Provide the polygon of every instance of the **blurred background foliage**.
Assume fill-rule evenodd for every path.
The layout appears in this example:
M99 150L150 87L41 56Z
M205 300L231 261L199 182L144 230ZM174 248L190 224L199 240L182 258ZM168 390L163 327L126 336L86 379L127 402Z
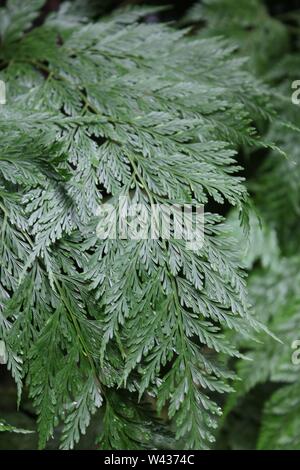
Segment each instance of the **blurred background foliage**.
M249 274L250 302L258 318L269 327L281 342L262 334L246 344L237 336L231 338L233 342L238 342L251 361L240 360L233 364L242 380L236 383L236 392L226 398L224 417L218 432L216 449L300 449L300 365L292 363L293 345L300 337L300 257L298 248L300 237L300 166L299 143L300 114L299 107L291 103L292 82L300 79L300 0L151 0L146 1L140 0L75 0L72 7L93 18L107 14L119 7L147 4L169 5L167 10L146 17L147 22L173 22L177 28L190 27L192 35L207 36L222 36L236 45L236 55L248 58L247 67L272 87L275 107L278 115L267 127L259 129L282 150L259 150L251 154L247 148L240 148L239 157L253 202L249 238L240 230L237 217L234 211L230 216L230 223L234 225L241 249L241 257ZM4 366L0 366L0 415L5 421L0 422L0 449L31 449L37 447L37 433L22 433L23 429L35 430L35 413L25 395L18 413L15 407L16 399L16 388ZM81 440L78 448L92 448L101 427L101 413L94 417L88 432ZM61 0L48 0L37 23L42 23L45 16L60 7ZM55 436L48 448L56 448L59 440ZM6 423L16 427L10 434Z

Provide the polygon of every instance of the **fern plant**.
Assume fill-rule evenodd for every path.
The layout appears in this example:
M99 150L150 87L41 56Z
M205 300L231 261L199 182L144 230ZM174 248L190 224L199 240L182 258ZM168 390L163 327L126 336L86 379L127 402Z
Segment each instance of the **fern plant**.
M252 361L238 360L236 364L237 373L242 380L236 384L237 393L231 394L227 401L222 433L219 438L218 445L233 449L248 446L259 449L300 450L299 425L300 408L299 395L300 375L297 348L299 344L299 259L298 250L299 228L299 156L297 151L299 139L299 107L292 103L292 83L299 78L299 14L291 12L279 18L271 17L263 1L258 0L239 2L239 8L233 0L205 0L193 8L187 17L188 21L196 24L201 20L206 20L206 27L199 31L198 35L213 36L220 33L236 43L239 55L247 52L249 56L248 67L271 84L274 95L274 102L280 116L280 122L274 119L264 132L286 152L286 159L271 151L265 156L258 172L248 185L253 197L255 210L259 215L260 223L253 213L250 218L250 242L240 256L245 259L249 275L249 299L258 317L281 341L275 343L272 338L258 334L256 342L249 342L237 337L232 341L240 346ZM242 443L237 430L244 418L249 429L250 414L255 415L259 424L253 426L252 436L247 435ZM253 407L252 398L256 392L255 399L260 402L260 407ZM257 49L256 39L263 44L263 48ZM239 226L235 223L235 234L239 232ZM244 237L242 233L239 238L242 246Z
M260 421L259 427L254 439L254 444L257 449L270 450L294 450L299 449L299 381L300 376L299 351L299 271L299 259L298 255L283 257L280 252L275 232L264 226L263 231L257 222L256 227L252 223L252 234L250 238L250 243L246 249L248 253L248 268L250 272L248 284L249 299L261 321L273 332L280 341L274 341L272 337L259 334L254 342L235 338L234 343L239 345L246 352L248 360L238 360L236 366L237 373L241 380L235 385L236 392L230 395L226 404L223 424L224 432L232 421L235 413L241 418L239 410L240 405L247 411L255 389L259 386L271 390L261 398L262 414L257 416ZM236 440L233 435L233 446ZM257 246L259 238L262 242ZM258 262L258 267L253 268Z
M244 275L240 265L235 235L230 233L220 213L223 204L235 205L246 227L248 198L235 153L242 145L253 148L270 145L259 139L256 123L266 122L273 115L269 89L247 71L244 60L236 56L234 46L220 38L192 38L188 29L178 30L162 24L146 24L143 20L152 9L146 8L124 10L94 22L67 3L37 26L43 1L8 0L0 12L0 79L6 84L7 104L1 107L0 198L0 339L4 343L7 366L16 381L20 403L23 384L27 386L38 417L39 447L44 448L58 426L62 450L73 448L89 425L91 417L100 408L103 414L103 427L97 444L104 449L182 448L206 449L214 439L214 430L221 412L219 395L232 390L231 382L235 375L226 366L229 357L243 357L223 332L228 329L248 338L263 328L248 309ZM107 202L116 207L121 197L141 203L149 214L154 203L205 205L205 239L202 249L189 251L181 239L157 240L101 239L97 236L100 207Z
M299 206L299 156L297 150L299 135L297 130L300 126L298 107L292 102L293 84L298 79L299 63L299 30L295 25L298 17L296 13L290 13L284 16L285 22L271 16L263 0L242 1L237 8L235 0L206 0L196 4L187 16L186 21L197 23L201 20L206 22L206 26L199 31L199 36L212 36L221 35L232 41L236 46L238 55L248 56L248 69L270 84L273 94L272 101L277 110L279 119L274 119L267 128L262 128L269 140L275 142L285 154L287 158L282 158L277 149L264 158L260 166L258 173L253 180L248 182L249 189L255 197L255 203L262 216L270 226L274 227L280 240L281 246L285 253L293 254L297 248L291 240L290 233L297 229Z

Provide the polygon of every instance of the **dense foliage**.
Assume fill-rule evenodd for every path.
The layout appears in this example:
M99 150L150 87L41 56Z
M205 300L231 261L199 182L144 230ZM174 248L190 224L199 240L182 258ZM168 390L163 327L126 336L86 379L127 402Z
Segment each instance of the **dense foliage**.
M279 19L270 16L262 1L206 0L195 5L179 23L170 25L158 22L162 10L158 7L130 7L101 15L97 2L62 2L58 11L40 15L44 0L7 0L0 10L0 80L6 84L6 105L0 105L0 337L3 360L17 384L19 406L28 395L36 414L40 448L44 448L51 437L59 438L61 449L72 449L86 431L94 414L97 422L97 447L104 449L183 448L244 447L299 449L300 394L299 367L292 362L292 344L300 338L297 241L300 195L297 147L300 126L298 108L291 103L291 82L297 78L299 15ZM154 204L205 206L205 234L203 247L190 251L183 239L99 239L99 209L107 202L117 208L121 197L129 205L141 203L149 215ZM262 418L260 429L247 423L254 389L265 409L255 407L254 414ZM14 426L0 420L0 431L24 432L23 426ZM239 429L241 422L250 430L245 439Z
M272 18L261 0L241 1L238 9L234 0L206 0L192 8L188 20L197 23L203 19L207 22L205 32L208 36L223 35L237 44L239 54L249 54L248 67L272 87L274 95L273 102L280 118L267 127L266 133L286 154L288 158L282 158L278 153L270 152L263 160L255 174L250 177L248 183L262 229L258 225L253 214L249 246L245 246L249 275L248 285L250 302L254 306L257 316L282 342L276 342L260 334L257 342L243 342L239 344L253 361L238 361L237 369L241 382L236 385L237 393L230 395L226 408L226 418L219 445L234 449L243 448L274 449L300 449L300 387L299 340L300 336L299 293L299 275L300 261L298 253L299 223L299 131L300 123L299 106L291 100L294 87L293 83L299 79L299 33L300 17L298 12L288 12Z

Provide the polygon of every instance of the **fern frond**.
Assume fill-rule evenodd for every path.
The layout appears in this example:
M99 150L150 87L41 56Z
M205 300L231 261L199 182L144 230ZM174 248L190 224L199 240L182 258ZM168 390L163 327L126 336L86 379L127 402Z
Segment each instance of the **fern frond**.
M121 196L130 204L141 203L149 215L154 204L205 204L212 208L228 203L243 211L248 198L235 154L241 144L256 147L262 143L254 119L272 116L269 90L246 71L244 61L235 57L233 47L220 38L191 38L186 30L177 31L166 25L152 25L137 21L145 15L145 9L129 11L95 22L85 22L63 10L41 26L30 28L41 2L22 1L22 18L17 15L19 2L8 2L2 13L7 22L2 28L1 69L0 76L8 85L8 102L0 118L1 152L0 156L1 280L1 337L10 352L8 365L16 376L26 379L38 416L40 447L44 448L59 422L63 423L61 448L72 448L86 430L92 416L102 404L105 415L101 446L107 448L140 448L157 446L149 430L156 419L145 421L136 398L154 397L157 415L164 409L168 412L165 427L174 428L176 437L173 447L206 448L212 440L220 410L217 396L231 390L232 373L226 370L224 358L241 357L241 353L223 335L227 328L248 337L257 325L248 311L245 280L235 248L235 238L229 235L217 208L206 212L204 247L191 252L181 240L100 239L97 235L100 206L107 202L116 207ZM118 410L115 395L121 386L129 396ZM24 11L30 12L25 22Z

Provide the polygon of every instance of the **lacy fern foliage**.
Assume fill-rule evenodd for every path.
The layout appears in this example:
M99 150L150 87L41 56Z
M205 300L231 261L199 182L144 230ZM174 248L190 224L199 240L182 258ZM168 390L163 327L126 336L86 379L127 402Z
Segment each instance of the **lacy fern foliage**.
M248 310L244 276L235 252L235 237L229 234L218 211L224 203L236 206L246 221L247 194L235 156L240 145L258 148L261 143L254 122L269 117L269 91L244 68L244 60L236 57L233 46L218 38L192 38L186 30L176 30L161 24L147 24L142 21L150 9L126 10L94 22L76 13L66 4L36 27L42 1L8 0L0 12L0 77L7 85L7 104L1 107L0 128L0 335L7 352L7 365L18 385L19 399L25 381L37 413L41 449L59 426L62 449L73 448L99 408L103 414L103 430L98 442L102 448L129 449L172 447L205 448L213 441L213 430L221 413L218 396L229 391L234 374L226 369L225 362L230 357L241 357L240 352L223 334L227 328L246 336L260 328ZM206 204L204 247L190 252L181 240L101 240L97 235L99 206L108 201L116 206L119 198L132 196L150 212L153 204Z

